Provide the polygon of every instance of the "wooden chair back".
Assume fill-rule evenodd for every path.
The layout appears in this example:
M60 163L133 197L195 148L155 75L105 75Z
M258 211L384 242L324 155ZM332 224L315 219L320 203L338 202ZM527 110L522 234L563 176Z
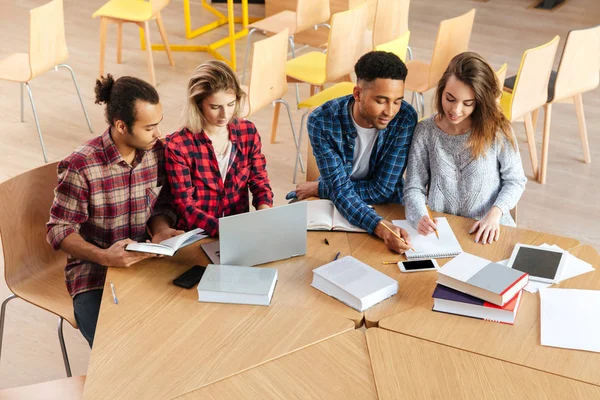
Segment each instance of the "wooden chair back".
M169 4L170 0L150 0L150 2L152 6L152 10L153 14L161 11Z
M333 82L351 73L356 62L362 53L364 38L366 30L367 16L367 4L365 3L355 8L334 14L332 17L327 49L326 66L326 82Z
M329 0L297 0L296 15L296 32L300 32L310 28L315 25L328 22L331 16Z
M504 63L496 73L497 80L498 82L498 86L501 92L504 85L504 82L506 78L507 70L507 63Z
M377 0L376 5L376 9L373 28L373 49L382 44L388 43L398 38L408 31L408 21L410 0Z
M377 51L384 51L393 53L397 55L401 60L405 62L410 36L410 31L407 31L401 35L397 38L389 42L379 45L374 48Z
M66 43L64 23L63 4L63 0L53 0L30 11L30 32L29 55L32 78L53 68L57 65L65 62L68 58L68 51Z
M269 105L275 100L283 98L287 92L288 86L286 80L285 67L287 59L288 43L289 32L287 28L280 32L270 37L253 43L253 53L249 86L248 95L249 115Z
M61 251L54 251L46 241L46 224L49 219L49 211L54 199L54 191L57 181L57 163L51 163L24 173L0 184L0 234L4 257L4 272L7 285L13 293L24 300L64 318L73 326L78 327L74 319L72 300L66 288L64 278L64 269L66 265L66 254Z
M447 68L451 60L455 56L468 50L476 9L473 9L468 12L460 16L450 19L445 20L440 23L431 61L429 75L429 87L436 87L438 82Z
M599 73L600 67L600 25L597 26L579 30L573 30L569 32L561 58L557 73L554 89L554 96L553 101L561 100L594 89L600 85L600 77Z
M559 41L559 36L555 36L552 40L538 47L526 50L523 55L519 69L516 78L513 90L510 108L510 120L513 121L531 112L544 105L547 101L549 80Z

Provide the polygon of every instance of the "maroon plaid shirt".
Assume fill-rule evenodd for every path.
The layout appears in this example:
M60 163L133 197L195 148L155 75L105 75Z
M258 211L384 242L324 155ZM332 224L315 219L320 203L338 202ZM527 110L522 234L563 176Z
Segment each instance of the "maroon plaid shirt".
M169 208L170 198L167 180L164 171L164 144L160 141L149 151L138 151L132 166L122 158L111 137L109 128L104 134L87 142L58 164L58 185L55 190L55 197L50 213L50 220L47 224L47 240L54 249L59 249L62 241L71 233L79 233L86 241L99 247L105 249L120 240L130 238L135 241L144 241L146 237L146 223L153 215L164 214L170 216L174 222L177 215ZM71 296L87 291L103 288L106 275L106 267L84 260L74 259L69 254L65 270L66 284Z
M203 131L196 135L187 129L176 132L166 138L166 151L165 164L175 207L179 217L179 228L187 230L200 227L213 236L218 235L218 217L233 215L249 211L249 198L248 189L252 192L253 198L252 204L256 208L262 204L273 205L273 195L267 174L265 158L261 151L261 143L260 136L252 122L244 120L234 120L228 126L232 147L228 170L223 183L215 154L210 138Z

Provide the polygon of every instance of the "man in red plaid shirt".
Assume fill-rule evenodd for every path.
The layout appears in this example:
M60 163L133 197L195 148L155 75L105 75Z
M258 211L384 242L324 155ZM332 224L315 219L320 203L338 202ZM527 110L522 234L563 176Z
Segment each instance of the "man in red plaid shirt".
M47 228L47 239L54 249L61 249L69 255L65 271L67 289L73 298L75 318L83 335L92 347L107 267L128 267L144 259L156 256L152 254L125 251L124 247L130 243L144 241L150 236L155 243L184 232L172 229L177 219L169 206L170 196L164 169L164 150L157 125L162 119L162 110L156 90L148 83L133 77L123 77L115 81L110 74L96 82L96 103L106 103L106 119L110 126L104 134L87 142L58 164L58 182Z

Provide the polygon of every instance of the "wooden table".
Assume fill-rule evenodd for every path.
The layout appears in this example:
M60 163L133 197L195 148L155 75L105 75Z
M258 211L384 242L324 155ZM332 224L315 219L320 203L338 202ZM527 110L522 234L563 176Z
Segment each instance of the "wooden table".
M540 341L540 318L539 295L524 292L521 305L514 325L501 324L431 311L433 303L431 298L425 300L416 307L379 321L379 326L385 329L424 339L502 360L590 383L600 386L600 353L541 346ZM562 282L555 287L600 290L600 257L593 247L580 246L571 250L572 254L592 264L597 270Z
M377 399L377 395L364 333L358 330L341 334L298 351L198 390L189 393L178 398L178 400L213 399L317 399L349 399L364 400Z
M381 400L422 399L594 399L600 398L600 387L588 384L465 351L377 328L367 329L366 336L378 393Z

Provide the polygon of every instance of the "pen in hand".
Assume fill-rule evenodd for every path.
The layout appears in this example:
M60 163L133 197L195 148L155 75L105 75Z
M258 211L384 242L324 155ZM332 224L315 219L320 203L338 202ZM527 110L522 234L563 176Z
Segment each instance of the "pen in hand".
M115 304L118 304L118 300L115 291L114 283L112 281L110 282L111 290L113 298Z
M426 208L428 212L429 217L435 224L435 221L433 217L429 208L429 207L426 206ZM438 240L439 240L439 234L437 229L434 229L435 234Z
M383 227L392 233L392 234L403 242L408 245L408 244L405 239L400 236L390 228L384 223L382 223ZM410 246L410 250L414 252L417 252L411 247Z

